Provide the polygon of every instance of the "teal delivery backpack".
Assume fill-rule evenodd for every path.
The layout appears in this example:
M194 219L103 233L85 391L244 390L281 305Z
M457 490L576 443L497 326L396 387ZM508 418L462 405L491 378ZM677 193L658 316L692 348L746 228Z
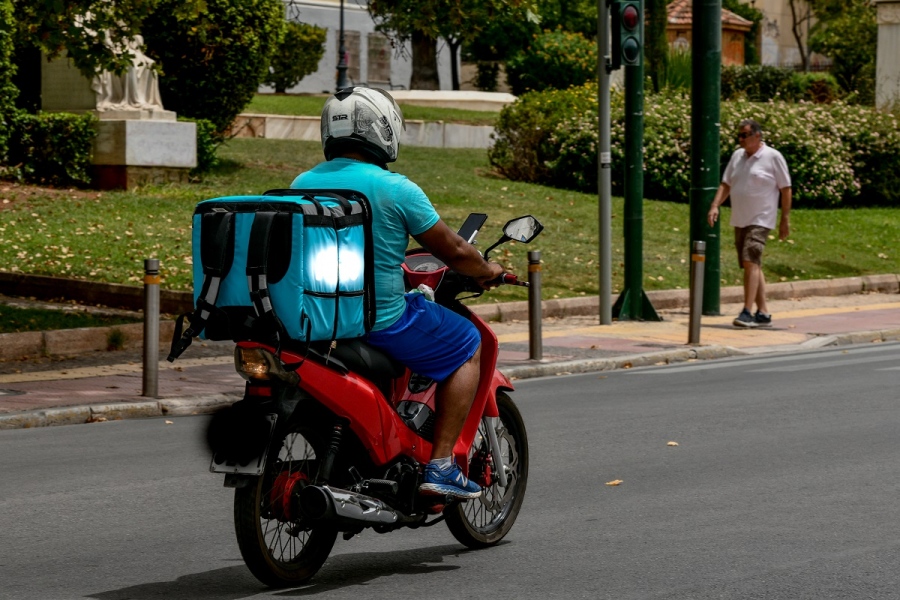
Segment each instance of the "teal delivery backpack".
M192 231L195 312L179 316L168 361L174 361L190 344L193 337L212 340L253 340L280 346L290 340L304 343L360 337L370 330L375 320L374 277L370 202L360 193L349 190L289 190L271 190L260 196L233 196L201 201L194 210ZM189 318L190 326L182 333L184 317Z

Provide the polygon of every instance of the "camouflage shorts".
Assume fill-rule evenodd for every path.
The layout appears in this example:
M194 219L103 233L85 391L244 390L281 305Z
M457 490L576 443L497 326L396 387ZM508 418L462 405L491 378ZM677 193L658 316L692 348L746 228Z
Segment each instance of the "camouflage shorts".
M760 226L753 225L745 227L735 227L735 244L737 252L739 265L742 269L744 262L749 262L761 265L761 259L766 243L770 229Z

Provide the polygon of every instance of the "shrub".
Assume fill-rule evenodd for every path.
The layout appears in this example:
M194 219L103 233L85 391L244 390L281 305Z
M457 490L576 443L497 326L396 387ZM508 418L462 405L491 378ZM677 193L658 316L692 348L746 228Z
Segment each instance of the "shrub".
M288 22L285 27L284 39L272 57L263 83L274 88L276 92L282 93L298 84L306 76L315 72L324 53L324 46L326 39L326 30L318 26L295 22Z
M504 108L499 115L494 134L495 142L489 151L489 160L500 172L511 179L534 182L546 182L552 178L552 168L547 164L558 156L558 141L550 139L561 123L568 118L576 118L593 111L596 118L597 89L595 85L575 88L566 91L550 90L525 94L514 103Z
M11 80L16 69L12 63L13 39L16 28L11 0L0 0L0 164L2 164L8 147L10 129L8 121L14 109L14 103L17 91Z
M142 28L148 55L159 62L162 72L159 79L161 96L165 107L185 117L211 120L218 133L224 133L256 93L272 53L281 41L284 23L284 8L280 0L205 0L197 13L185 13L186 7L180 0L159 0L155 11L143 21Z
M197 150L197 165L191 172L191 177L197 177L209 171L218 164L217 150L220 144L224 141L224 137L217 132L215 126L211 121L204 119L191 119L179 117L178 120L185 122L194 122L196 126Z
M61 186L90 184L91 177L93 141L96 134L95 117L88 114L80 115L61 113L31 115L24 111L15 111L11 118L9 157L4 176L32 183Z
M828 73L806 73L798 72L793 74L783 87L783 94L786 99L798 101L803 100L816 103L831 103L839 99L842 94L840 86L834 76Z
M795 72L790 69L770 66L750 65L748 66L731 66L723 67L721 73L721 96L723 100L729 100L741 98L756 102L764 102L779 96L790 81Z
M520 95L529 90L540 91L548 88L565 89L569 87L582 85L586 82L595 79L597 66L597 45L579 34L558 30L535 35L530 46L511 57L506 65L507 81L514 95Z
M720 164L722 170L737 146L734 136L740 119L753 118L762 125L767 143L784 154L792 174L795 203L800 207L825 207L846 204L867 205L900 202L900 133L897 116L839 102L829 105L775 101L756 103L741 99L721 104ZM596 85L566 90L527 93L502 111L495 132L495 146L489 150L490 161L499 172L510 178L591 192L596 191L598 138ZM669 92L646 97L644 109L644 196L667 200L688 201L690 189L690 98ZM620 194L624 171L624 104L621 92L614 92L611 99L612 177L614 191Z

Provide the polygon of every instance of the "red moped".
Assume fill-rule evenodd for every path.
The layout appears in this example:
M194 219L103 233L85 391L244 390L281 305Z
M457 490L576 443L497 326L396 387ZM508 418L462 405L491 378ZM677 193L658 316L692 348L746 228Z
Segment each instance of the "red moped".
M465 474L484 488L481 498L463 502L417 493L423 469L430 457L435 414L435 382L407 369L358 339L319 344L275 347L252 341L238 342L235 351L235 368L247 380L244 398L212 419L208 435L213 454L211 471L225 474L225 486L235 488L234 518L237 541L246 565L259 580L270 586L298 585L310 579L324 564L340 532L346 540L368 527L381 534L401 528L430 527L444 520L457 541L473 549L495 545L511 530L522 505L528 477L528 446L524 422L509 395L514 386L497 368L498 339L486 323L458 300L462 294L476 295L485 291L471 279L459 275L424 250L409 251L403 266L409 289L430 286L437 302L472 320L482 336L481 375L474 404L454 449L455 459ZM507 241L530 242L543 228L533 216L508 221L502 238L484 253ZM526 285L508 272L501 277L500 283Z

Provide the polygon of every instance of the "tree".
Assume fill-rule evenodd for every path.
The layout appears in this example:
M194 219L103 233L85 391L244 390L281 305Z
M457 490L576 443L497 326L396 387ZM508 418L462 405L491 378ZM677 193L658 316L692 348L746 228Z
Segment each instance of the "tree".
M659 92L666 78L669 49L666 28L668 21L668 15L667 6L670 0L645 0L645 6L648 22L645 35L645 56L647 67L655 92Z
M874 102L874 77L877 42L876 9L869 0L844 0L840 6L828 0L818 0L822 3L815 2L813 9L819 20L812 28L810 38L810 50L832 58L831 72L846 91L858 93L858 101L868 104Z
M163 71L158 81L164 106L186 117L212 120L219 135L226 133L235 118L251 100L267 70L270 58L282 39L285 22L282 0L206 0L193 11L182 11L182 0L158 0L158 8L143 21L142 31L147 47L147 54L157 61Z
M386 34L395 46L411 40L412 44L413 76L410 87L414 89L439 89L436 54L436 39L441 38L446 40L451 51L451 72L453 89L459 89L459 78L457 68L457 55L460 47L473 41L489 27L493 19L503 19L510 11L533 8L533 0L370 0L368 8L378 31Z
M589 39L595 38L597 33L598 15L598 4L596 0L537 0L537 11L540 16L541 25L544 29L553 30L560 28L567 31L579 33ZM667 0L658 0L664 2Z
M809 61L808 52L802 37L802 24L811 17L811 7L803 0L803 6L798 5L801 0L789 0L789 5L792 17L792 33L795 39L800 54L802 70L808 72Z
M142 20L154 10L158 0L79 0L55 1L13 0L14 13L18 26L15 44L41 49L51 60L65 53L75 66L87 77L93 77L98 71L105 70L122 73L132 64L133 55L125 43L139 33ZM179 11L191 10L204 0L186 0L177 7Z
M307 75L315 72L324 53L324 44L326 40L326 30L316 26L303 23L289 22L286 25L284 39L271 58L267 75L263 80L264 84L273 87L277 93L284 93L287 89L296 85Z

